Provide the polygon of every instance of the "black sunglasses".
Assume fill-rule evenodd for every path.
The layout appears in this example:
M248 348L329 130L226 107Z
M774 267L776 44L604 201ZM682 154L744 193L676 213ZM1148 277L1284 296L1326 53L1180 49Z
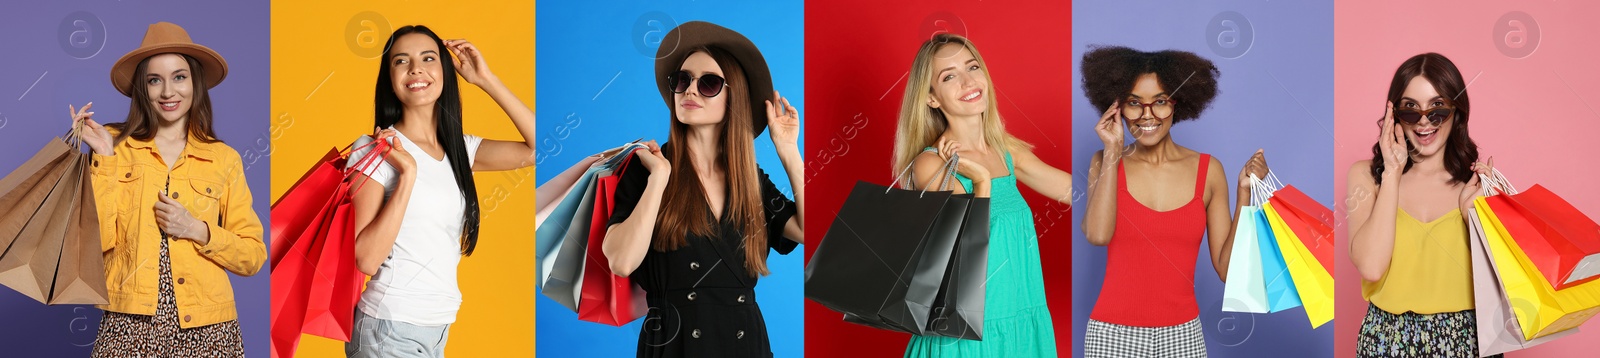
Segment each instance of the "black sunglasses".
M1430 124L1437 125L1442 123L1453 115L1454 109L1450 107L1437 107L1425 111L1420 109L1410 108L1396 108L1394 114L1394 118L1399 121L1408 125L1416 125L1426 119Z
M718 96L727 85L723 77L713 74L706 74L697 78L686 71L681 71L667 76L668 83L670 84L674 94L681 94L686 92L689 88L692 82L698 81L698 92L703 97L709 98Z

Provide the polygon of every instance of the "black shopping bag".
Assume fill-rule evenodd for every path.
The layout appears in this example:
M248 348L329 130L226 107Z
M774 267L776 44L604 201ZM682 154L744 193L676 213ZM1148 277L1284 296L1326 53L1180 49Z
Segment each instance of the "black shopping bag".
M950 256L948 266L930 316L929 331L936 335L966 339L981 340L983 323L988 255L990 202L988 198L976 198L967 208L967 212L956 246L956 253Z
M953 195L949 192L894 188L858 181L806 267L806 294L808 298L845 315L846 321L878 328L917 334L929 334L930 319L942 290L951 261L962 256L956 254L957 242L970 215L973 202L983 202L983 220L981 229L986 246L987 222L987 199L978 199L969 194ZM952 176L956 158L952 158L945 167L947 182ZM945 324L944 328L959 331L961 326ZM981 312L981 290L976 299ZM965 263L971 259L961 258L960 262Z

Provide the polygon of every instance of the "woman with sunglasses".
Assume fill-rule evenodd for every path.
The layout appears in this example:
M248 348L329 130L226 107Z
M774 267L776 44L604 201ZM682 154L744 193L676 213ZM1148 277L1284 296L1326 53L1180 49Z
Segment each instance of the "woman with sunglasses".
M1052 319L1046 302L1045 288L1032 211L1019 192L1019 182L1058 202L1071 204L1070 174L1047 164L1033 154L1031 145L1007 133L998 110L996 92L987 68L975 45L965 37L942 33L924 42L915 56L905 88L895 140L893 166L896 173L910 165L917 188L941 187L946 179L946 163L953 156L957 158L954 192L990 199L988 256L981 341L937 336L912 336L904 355L908 357L1053 357L1057 355Z
M1206 246L1218 279L1226 279L1239 207L1250 202L1248 174L1265 179L1268 170L1263 151L1257 151L1242 167L1237 184L1236 204L1229 208L1229 188L1222 163L1209 155L1178 145L1169 133L1175 123L1196 119L1216 96L1218 71L1211 62L1187 51L1144 52L1124 47L1093 47L1082 59L1083 86L1089 102L1104 112L1095 128L1104 147L1091 158L1088 204L1082 227L1090 244L1107 247L1105 278L1085 331L1084 357L1158 356L1163 357L1198 357L1207 355L1195 294L1195 264L1202 239L1209 236ZM1129 126L1135 141L1123 145Z
M443 40L424 25L397 28L386 42L377 75L374 122L379 131L372 137L363 136L354 143L351 158L362 158L375 148L363 146L376 140L387 142L384 162L367 171L352 173L351 193L356 237L355 258L359 271L371 276L358 302L351 340L344 347L348 357L443 356L450 326L454 322L463 299L456 279L461 257L473 254L479 237L480 207L472 173L476 171L512 170L532 165L533 142L488 140L462 132L462 106L457 76L485 91L499 105L523 139L534 138L534 115L491 70L476 46L464 40ZM425 155L415 159L411 152Z
M772 355L766 327L754 290L759 277L770 273L765 262L770 250L786 255L803 242L803 162L798 146L799 112L774 90L767 64L754 44L739 33L707 22L691 21L672 29L665 38L679 39L674 47L664 41L655 64L657 88L669 110L669 142L658 147L653 141L629 158L628 170L623 172L614 195L614 212L609 218L602 249L615 275L627 276L645 290L649 308L639 335L638 357L768 357ZM753 140L770 122L772 141L797 199L791 202L756 164Z
M1489 173L1491 163L1479 163L1477 147L1468 134L1470 103L1466 85L1458 69L1448 58L1436 53L1426 53L1409 58L1396 69L1388 90L1384 116L1379 120L1380 136L1372 148L1373 159L1356 162L1348 173L1350 257L1362 277L1362 296L1370 302L1358 341L1358 355L1365 357L1476 357L1478 353L1473 284L1467 223L1463 217L1480 191L1477 174Z

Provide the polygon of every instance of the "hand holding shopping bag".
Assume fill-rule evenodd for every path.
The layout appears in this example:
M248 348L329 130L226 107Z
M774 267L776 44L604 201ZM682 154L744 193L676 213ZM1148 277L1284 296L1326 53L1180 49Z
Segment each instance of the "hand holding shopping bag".
M1465 215L1468 223L1473 270L1474 296L1478 343L1480 356L1489 356L1533 347L1578 332L1576 328L1529 340L1525 338L1521 327L1513 313L1513 308L1500 281L1498 265L1512 265L1505 262L1498 262L1490 255L1482 221L1477 210L1470 207ZM1503 181L1480 176L1484 191L1479 196L1490 196L1494 192L1515 193L1515 189Z
M540 220L536 232L536 256L539 266L538 291L575 313L579 311L579 303L582 290L585 259L591 229L593 225L597 178L616 169L628 156L622 155L644 146L638 141L581 160L582 173L572 180L570 188L551 187L552 190L566 191L568 197L546 204L551 206L549 214ZM568 185L551 181L547 185Z
M1502 193L1494 196L1475 198L1473 204L1481 225L1491 261L1495 263L1499 280L1525 340L1555 335L1581 325L1600 312L1600 281L1588 281L1566 288L1558 289L1552 285L1533 258L1522 247L1520 236L1540 235L1530 220L1529 213L1518 210L1510 202L1515 194ZM1503 176L1493 171L1487 178L1493 181L1504 182ZM1512 188L1508 183L1504 188Z
M1238 223L1230 256L1228 273L1224 288L1223 311L1228 312L1269 313L1269 307L1260 245L1258 241L1258 227L1255 217L1260 214L1261 205L1268 201L1274 188L1279 187L1276 176L1269 172L1268 179L1264 181L1253 174L1248 175L1251 191L1251 204L1240 208Z
M967 194L955 195L948 191L894 188L910 169L908 165L888 187L858 181L806 267L806 297L844 314L847 321L883 329L919 334L947 335L981 340L981 307L975 307L982 297L972 297L982 290L982 281L964 279L951 281L953 291L968 292L957 310L971 313L963 317L969 326L966 332L949 327L949 307L933 312L953 255L962 260L955 270L966 278L967 262L974 261L968 254L980 249L967 244L987 244L988 225L965 225L967 218L988 212L973 212L973 208L987 208L986 199ZM946 184L951 180L958 157L952 156L941 170ZM981 243L974 235L969 242L967 232L984 233ZM975 290L967 285L978 285Z
M88 167L93 165L90 156L79 151L83 122L79 121L65 139L58 137L51 140L29 160L0 180L0 283L43 303L50 304L104 304L108 302L99 219Z

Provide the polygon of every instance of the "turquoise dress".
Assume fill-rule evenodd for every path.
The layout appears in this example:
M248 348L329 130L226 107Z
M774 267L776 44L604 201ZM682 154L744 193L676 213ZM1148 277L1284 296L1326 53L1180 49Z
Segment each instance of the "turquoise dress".
M1005 159L1009 175L991 179L990 237L983 329L983 340L979 341L935 336L912 336L904 357L1056 357L1057 353L1052 321L1046 300L1038 241L1030 208L1019 192L1011 155L1007 153ZM957 179L968 192L973 191L971 180L958 174Z

